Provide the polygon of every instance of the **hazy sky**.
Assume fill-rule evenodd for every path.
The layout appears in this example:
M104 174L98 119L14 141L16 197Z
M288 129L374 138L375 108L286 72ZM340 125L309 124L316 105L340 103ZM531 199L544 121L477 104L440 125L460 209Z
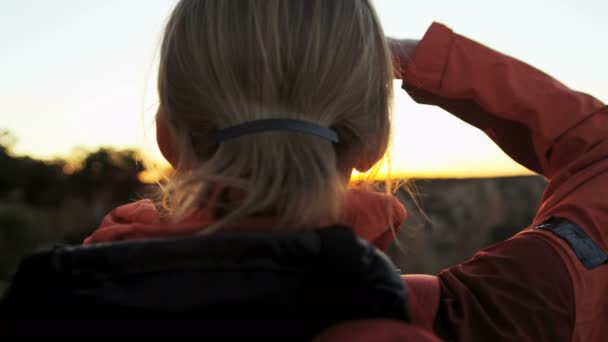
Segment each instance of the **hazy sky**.
M16 151L42 157L67 156L76 145L92 149L103 144L118 147L137 146L152 151L154 146L143 134L153 135L151 122L155 101L155 55L163 22L174 2L158 0L0 0L0 129L9 129L17 138ZM604 101L608 101L608 43L608 21L604 19L608 10L608 0L570 0L454 1L450 0L436 1L376 0L375 4L388 35L400 37L420 38L433 20L443 22L458 32L501 51L517 57L551 74L570 86L590 93ZM393 169L419 174L436 175L455 175L505 174L522 172L482 134L468 127L441 110L414 104L403 92L398 92L395 128L395 148L392 155Z

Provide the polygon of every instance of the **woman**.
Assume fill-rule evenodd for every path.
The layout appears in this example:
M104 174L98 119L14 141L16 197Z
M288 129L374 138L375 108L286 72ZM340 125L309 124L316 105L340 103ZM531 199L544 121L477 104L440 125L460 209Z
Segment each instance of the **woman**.
M189 234L220 229L256 229L266 219L301 230L338 222L351 225L360 236L386 248L386 235L406 217L403 209L388 197L343 190L351 170L367 171L387 149L390 89L388 55L379 24L368 1L261 2L181 1L174 12L165 33L159 78L161 105L158 118L159 144L168 160L177 168L177 174L166 190L163 205L135 204L115 211L86 243L134 238ZM456 34L441 24L433 24L422 41L391 42L398 75L405 81L403 87L417 102L439 106L484 131L513 159L550 180L533 223L516 236L476 254L470 261L443 271L435 278L404 277L409 292L412 322L429 327L446 339L469 340L597 341L608 335L608 300L608 269L605 252L608 248L608 111L604 104L590 96L569 89L538 70ZM209 142L209 137L250 121L284 118L310 122L317 128L300 130L269 125L265 131L247 132ZM237 20L242 30L231 29Z

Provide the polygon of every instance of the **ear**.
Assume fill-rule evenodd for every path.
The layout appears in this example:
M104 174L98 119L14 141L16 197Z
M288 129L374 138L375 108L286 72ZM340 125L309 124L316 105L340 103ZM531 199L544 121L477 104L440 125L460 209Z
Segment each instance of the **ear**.
M374 166L375 162L369 161L368 158L361 158L366 160L358 160L356 163L354 168L358 171L358 172L363 173L368 171Z
M178 162L178 152L175 145L175 140L165 116L161 108L159 107L156 117L156 134L157 144L164 158L176 169Z
M337 151L339 160L339 166L340 170L348 171L348 175L354 169L361 173L363 173L371 169L375 163L375 161L370 160L369 155L368 157L369 152L361 151L358 149L350 149L348 150Z
M354 149L353 158L353 163L354 167L358 172L363 173L368 171L373 168L375 164L382 160L383 156L386 151L386 147L383 149L381 149L383 142L382 140L378 141L373 141L367 144L362 144L358 146Z
M369 171L374 165L378 161L374 157L369 149L364 146L360 146L352 149L348 154L351 161L351 165L352 165L354 169L361 173Z

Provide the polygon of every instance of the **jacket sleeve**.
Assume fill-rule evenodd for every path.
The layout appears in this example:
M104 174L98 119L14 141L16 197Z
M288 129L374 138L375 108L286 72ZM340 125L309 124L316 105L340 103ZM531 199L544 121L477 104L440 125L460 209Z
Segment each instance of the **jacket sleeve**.
M592 96L570 89L546 74L518 60L495 51L462 36L455 34L445 26L435 23L429 29L419 44L405 70L403 87L416 102L438 106L485 132L504 151L513 159L529 169L545 176L549 180L533 225L539 224L552 216L560 216L571 220L580 226L605 248L608 244L608 234L601 231L600 226L608 226L608 200L604 199L608 189L608 107Z
M546 74L524 63L456 34L442 24L433 24L418 45L405 70L403 87L416 102L438 106L483 131L491 138L513 159L528 168L546 177L549 181L532 226L537 225L554 216L568 219L581 227L604 251L608 250L608 133L608 108L592 96L570 89ZM441 296L436 329L445 337L458 340L522 340L549 341L570 340L573 329L575 309L573 281L564 255L536 234L524 233L502 242L476 254L471 260L443 271L438 275L441 285Z

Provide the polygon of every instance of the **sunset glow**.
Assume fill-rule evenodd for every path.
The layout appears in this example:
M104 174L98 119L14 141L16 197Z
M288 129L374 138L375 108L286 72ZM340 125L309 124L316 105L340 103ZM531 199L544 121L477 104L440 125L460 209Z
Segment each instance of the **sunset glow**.
M0 130L8 130L18 139L13 152L40 158L72 158L75 146L91 150L104 146L119 148L138 148L149 158L166 167L155 145L153 117L157 103L155 91L155 71L158 43L164 20L175 1L157 0L86 2L74 0L24 2L13 0L0 4L0 36L8 53L0 54L0 93L1 111ZM585 2L584 6L574 1L557 2L546 0L532 3L522 0L500 3L477 0L450 2L443 1L407 2L400 0L375 0L375 4L388 36L420 38L433 20L443 22L455 30L487 45L535 65L574 88L586 91L608 102L605 62L608 58L608 47L602 43L608 24L600 14L608 11L608 3L599 1ZM487 177L529 174L527 170L512 161L481 132L467 125L440 109L416 104L396 84L393 137L390 155L392 177ZM154 175L144 173L142 180L153 181ZM385 165L377 175L381 177L387 173Z

